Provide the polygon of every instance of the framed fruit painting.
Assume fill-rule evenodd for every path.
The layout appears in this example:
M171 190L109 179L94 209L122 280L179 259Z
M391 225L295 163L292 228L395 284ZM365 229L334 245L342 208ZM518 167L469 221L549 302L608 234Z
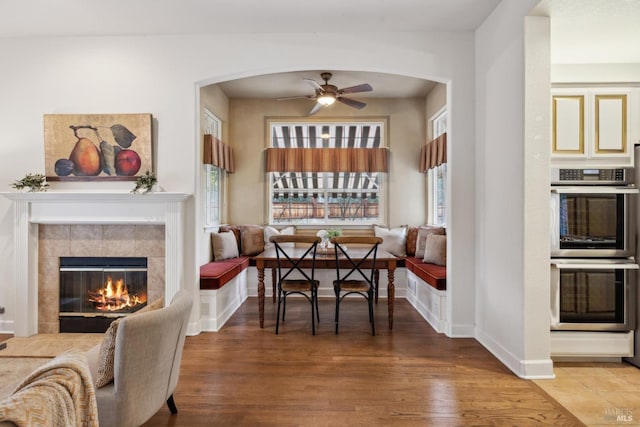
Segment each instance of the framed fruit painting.
M51 114L44 116L45 168L46 180L54 181L135 181L138 176L153 170L152 159L152 114Z

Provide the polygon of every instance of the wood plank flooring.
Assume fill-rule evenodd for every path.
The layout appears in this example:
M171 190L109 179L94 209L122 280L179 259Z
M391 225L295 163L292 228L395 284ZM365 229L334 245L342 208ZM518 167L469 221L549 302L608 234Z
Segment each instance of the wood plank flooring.
M530 381L519 379L473 339L451 339L436 333L404 299L396 300L394 331L388 330L386 300L375 307L376 337L371 336L365 300L348 300L342 305L340 333L335 336L333 318L334 300L320 300L321 321L316 336L312 336L309 304L304 300L289 300L286 322L281 323L280 335L275 335L275 305L268 301L265 305L265 329L258 328L257 298L249 298L218 333L203 333L186 340L179 383L174 397L180 413L172 416L164 406L145 426L404 426L579 426L584 425Z

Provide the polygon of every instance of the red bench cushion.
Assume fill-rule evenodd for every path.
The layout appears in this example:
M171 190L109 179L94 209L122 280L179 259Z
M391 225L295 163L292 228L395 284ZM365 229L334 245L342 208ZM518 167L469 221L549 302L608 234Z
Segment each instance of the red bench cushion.
M230 281L242 271L248 267L249 263L249 257L239 257L220 261L216 261L205 264L200 267L200 289L219 289Z
M412 271L417 276L433 287L439 290L446 290L446 266L441 266L433 264L424 263L421 259L413 257L407 257L405 260L405 264L408 270Z

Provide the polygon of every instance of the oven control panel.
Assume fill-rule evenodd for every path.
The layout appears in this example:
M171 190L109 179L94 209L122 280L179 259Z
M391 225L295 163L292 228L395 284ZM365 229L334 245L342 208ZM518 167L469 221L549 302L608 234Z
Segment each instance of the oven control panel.
M565 185L569 184L578 185L628 185L633 184L633 174L631 168L602 168L596 169L594 168L586 169L555 168L551 170L551 184L556 185L560 184Z

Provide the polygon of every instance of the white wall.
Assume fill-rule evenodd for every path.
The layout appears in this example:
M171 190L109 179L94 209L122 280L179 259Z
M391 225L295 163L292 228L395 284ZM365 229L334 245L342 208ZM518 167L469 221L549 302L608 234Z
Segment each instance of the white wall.
M525 377L541 377L553 375L548 349L548 228L543 220L532 215L548 215L546 208L548 181L541 177L548 169L548 121L548 110L545 117L545 93L548 100L549 50L548 22L532 29L525 47L524 17L538 1L529 0L520 2L502 2L476 32L477 151L476 220L477 244L477 296L476 337L518 375ZM537 58L543 63L525 70L525 59ZM533 113L543 124L527 122L525 133L525 115ZM524 90L538 87L543 93L529 98ZM536 40L535 33L544 33L545 24L547 29L546 37ZM539 86L547 78L547 90ZM533 212L525 211L525 207L536 206ZM536 162L544 169L532 170ZM531 42L539 42L541 46L530 46Z
M549 272L548 268L550 255L549 242L550 219L548 209L550 178L548 171L550 167L550 142L549 137L551 133L550 94L550 19L546 17L528 16L525 20L525 101L524 180L524 295L525 306L524 317L524 357L523 376L529 378L548 377L553 375L553 366L550 357L550 335L549 316L546 310L550 300Z

